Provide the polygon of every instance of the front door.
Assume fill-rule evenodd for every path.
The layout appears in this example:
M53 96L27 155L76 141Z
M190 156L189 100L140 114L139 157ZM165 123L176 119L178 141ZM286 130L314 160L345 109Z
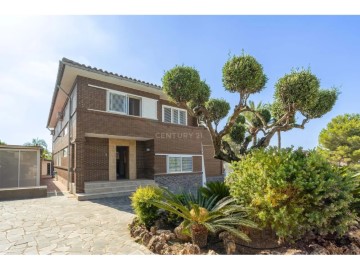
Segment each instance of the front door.
M129 151L129 147L127 146L117 146L116 149L116 169L117 179L128 179L129 177L129 165L128 167L129 161L128 155Z

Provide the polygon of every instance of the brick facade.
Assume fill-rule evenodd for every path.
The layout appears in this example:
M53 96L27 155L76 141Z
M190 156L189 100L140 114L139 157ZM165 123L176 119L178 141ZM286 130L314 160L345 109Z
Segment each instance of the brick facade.
M161 185L165 185L173 189L183 187L190 190L202 184L202 144L204 153L205 169L206 177L222 177L222 162L213 158L213 151L211 138L207 129L197 126L195 118L188 115L187 126L162 122L162 105L178 107L170 102L160 98L160 89L159 95L81 76L77 76L73 85L77 89L76 118L73 127L70 131L72 135L70 153L72 158L71 171L71 182L75 182L76 192L84 192L84 181L103 181L116 180L115 172L116 168L116 146L129 146L129 179L154 179ZM157 120L107 112L107 89L115 90L157 100ZM166 154L184 154L193 156L193 173L187 173L167 174ZM53 149L54 154L68 146L68 140L66 136L54 138ZM67 182L67 158L62 158L62 167L54 166L63 180Z

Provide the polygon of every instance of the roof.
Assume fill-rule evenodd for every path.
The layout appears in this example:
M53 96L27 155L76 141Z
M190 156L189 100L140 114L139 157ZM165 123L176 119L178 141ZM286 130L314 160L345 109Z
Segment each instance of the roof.
M105 75L111 75L117 77L121 79L129 80L130 81L148 86L156 88L159 90L162 90L162 87L158 85L143 81L133 78L122 75L116 74L118 73L109 72L105 70L99 69L95 67L87 66L74 61L67 58L63 58L62 61L63 63L68 64L74 65L79 67L82 68L104 74Z
M64 84L64 80L69 80L69 72L66 72L66 70L72 70L77 73L81 76L87 76L97 77L101 76L105 80L115 80L120 83L130 85L133 87L141 89L148 89L144 91L156 92L163 96L162 87L158 85L136 79L115 73L107 71L90 66L85 65L74 61L67 58L63 58L59 62L58 72L53 94L52 101L48 118L47 127L52 127L54 120L54 115L61 109L59 104L66 104L67 96L71 92L70 82L68 81ZM65 88L65 91L61 91L60 98L61 101L59 103L59 86L61 88ZM66 87L62 86L67 83ZM54 113L54 106L55 108L56 111ZM49 123L52 122L52 125Z
M39 150L42 148L39 146L30 146L14 145L0 145L0 150L12 149L23 150Z

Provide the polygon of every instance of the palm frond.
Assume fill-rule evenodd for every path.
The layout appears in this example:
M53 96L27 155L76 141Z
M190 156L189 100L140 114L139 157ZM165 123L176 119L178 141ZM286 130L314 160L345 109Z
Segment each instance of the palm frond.
M239 230L229 226L223 225L216 225L216 227L218 230L220 229L224 230L228 232L234 236L247 242L251 242L251 240L246 234Z

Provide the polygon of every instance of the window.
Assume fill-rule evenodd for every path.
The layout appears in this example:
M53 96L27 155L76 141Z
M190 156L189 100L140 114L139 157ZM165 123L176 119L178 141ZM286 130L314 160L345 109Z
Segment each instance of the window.
M170 173L171 173L192 172L193 170L192 156L168 156L167 161L168 162L167 167L168 168L167 172Z
M131 115L140 116L140 99L138 98L129 97L128 99L129 105L129 110L128 114Z
M67 157L68 153L68 148L64 148L63 151L63 157Z
M171 123L183 125L187 125L187 114L186 110L175 108L167 106L163 106L163 122L167 123Z
M68 124L64 129L64 136L68 134Z
M127 111L127 97L124 95L117 94L113 93L110 93L109 96L109 110L112 111L124 113L128 112Z
M108 105L109 105L108 109L109 111L121 113L136 116L141 116L141 98L136 97L128 96L125 94L121 94L117 93L109 92L109 101Z

